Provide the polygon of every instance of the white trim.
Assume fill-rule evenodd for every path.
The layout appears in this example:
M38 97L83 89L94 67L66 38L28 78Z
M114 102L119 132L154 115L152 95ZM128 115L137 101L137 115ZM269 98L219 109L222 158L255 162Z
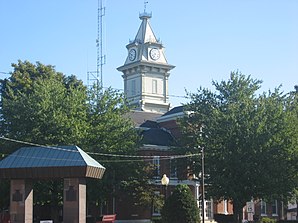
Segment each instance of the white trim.
M157 85L157 81L158 80L154 79L152 81L152 94L158 94L158 85L157 87L158 83Z
M189 186L193 186L195 185L199 186L199 182L191 180L179 180L175 178L171 178L170 177L168 186L176 186L178 185L185 184ZM160 179L153 179L149 181L151 183L155 185L161 185L161 176Z
M223 200L223 212L226 216L228 213L228 201L227 200Z
M271 206L272 212L272 216L277 217L278 215L278 204L277 200L274 200L274 201ZM274 208L273 203L275 203L275 210L273 210L273 206ZM276 212L273 212L274 211Z
M168 146L162 146L156 145L144 144L140 149L139 147L139 151L148 151L146 150L155 151L167 151L171 148Z
M210 220L212 220L214 218L214 214L213 211L214 213L213 206L213 199L209 199L211 200L206 200L205 203L205 219ZM210 216L207 215L209 211L210 215ZM206 204L209 203L209 205Z
M172 156L170 159L170 178L178 179L177 178L177 165L176 158L175 160Z
M160 156L153 156L152 162L154 167L154 172L156 172L153 177L155 178L160 176Z
M179 117L184 117L185 115L185 113L183 112L179 112L177 113L176 113L168 115L162 116L158 118L157 117L157 121L156 119L157 123L165 122L166 121L175 120Z
M267 216L267 205L265 201L261 200L260 202L260 206L261 216ZM262 208L264 205L264 211L266 212L262 213Z

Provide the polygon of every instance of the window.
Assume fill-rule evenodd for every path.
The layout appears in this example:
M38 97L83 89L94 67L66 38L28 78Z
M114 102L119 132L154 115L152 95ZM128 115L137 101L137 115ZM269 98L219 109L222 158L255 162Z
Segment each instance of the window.
M158 156L154 156L153 159L154 173L154 177L160 177L160 157Z
M213 207L212 203L213 204L212 200L207 200L206 203L206 211L205 209L206 213L206 218L209 219L213 219Z
M262 200L261 200L260 204L261 210L261 216L266 216L267 215L266 208L266 202Z
M136 95L136 80L132 80L131 83L131 90L132 96Z
M160 208L156 206L154 202L153 203L153 209L152 207L153 212L152 215L155 216L160 216L161 215L160 210ZM160 192L158 191L156 191L154 192L155 196L160 196Z
M277 200L274 200L272 204L272 214L273 216L277 216L278 214L278 205Z
M170 178L177 178L177 159L171 158L170 161Z
M205 218L210 219L208 220L213 219L213 203L212 199L210 200L205 200L204 205L205 203L204 207L205 213ZM200 215L202 219L202 202L200 199L199 204Z
M152 80L152 92L153 94L157 94L157 80Z

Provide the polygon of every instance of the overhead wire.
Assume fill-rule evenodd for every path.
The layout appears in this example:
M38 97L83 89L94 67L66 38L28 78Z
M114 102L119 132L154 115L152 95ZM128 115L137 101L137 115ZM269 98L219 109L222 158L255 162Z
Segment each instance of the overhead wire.
M153 159L152 158L156 157L156 155L152 156L133 155L117 154L99 153L95 152L86 152L87 154L92 155L105 156L109 157L126 158L132 158L130 159L124 160L118 159L120 160L97 160L100 162L111 162L109 163L116 162L133 162L150 161ZM1 136L0 139L17 143L44 148L63 151L72 152L78 153L80 151L68 149L55 146L50 146L38 144L9 138ZM189 157L198 156L201 154L188 154L186 155L174 155L158 156L161 159L159 160L176 159L186 158ZM44 158L44 159L61 161L63 159L51 158Z

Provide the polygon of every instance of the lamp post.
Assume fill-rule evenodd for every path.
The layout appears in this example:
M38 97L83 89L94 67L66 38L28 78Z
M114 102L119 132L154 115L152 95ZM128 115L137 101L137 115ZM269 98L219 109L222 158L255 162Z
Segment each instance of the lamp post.
M205 223L205 202L204 204L205 200L205 184L204 180L205 182L204 175L204 147L202 147L201 152L201 156L202 172L201 176L202 184L202 197L201 195L202 201L201 201L202 203L202 223Z
M165 193L164 197L165 201L167 197L167 187L169 183L169 178L165 175L167 174L163 174L163 176L161 180L161 183L164 187L164 192L165 190L164 194Z

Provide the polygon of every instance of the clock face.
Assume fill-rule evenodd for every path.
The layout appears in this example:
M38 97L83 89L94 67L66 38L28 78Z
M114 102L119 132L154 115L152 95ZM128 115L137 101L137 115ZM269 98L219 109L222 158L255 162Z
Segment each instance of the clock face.
M160 53L158 49L154 48L150 50L150 57L154 60L158 60L160 57Z
M136 57L136 50L134 49L132 49L129 51L129 55L128 56L130 61L134 61Z

